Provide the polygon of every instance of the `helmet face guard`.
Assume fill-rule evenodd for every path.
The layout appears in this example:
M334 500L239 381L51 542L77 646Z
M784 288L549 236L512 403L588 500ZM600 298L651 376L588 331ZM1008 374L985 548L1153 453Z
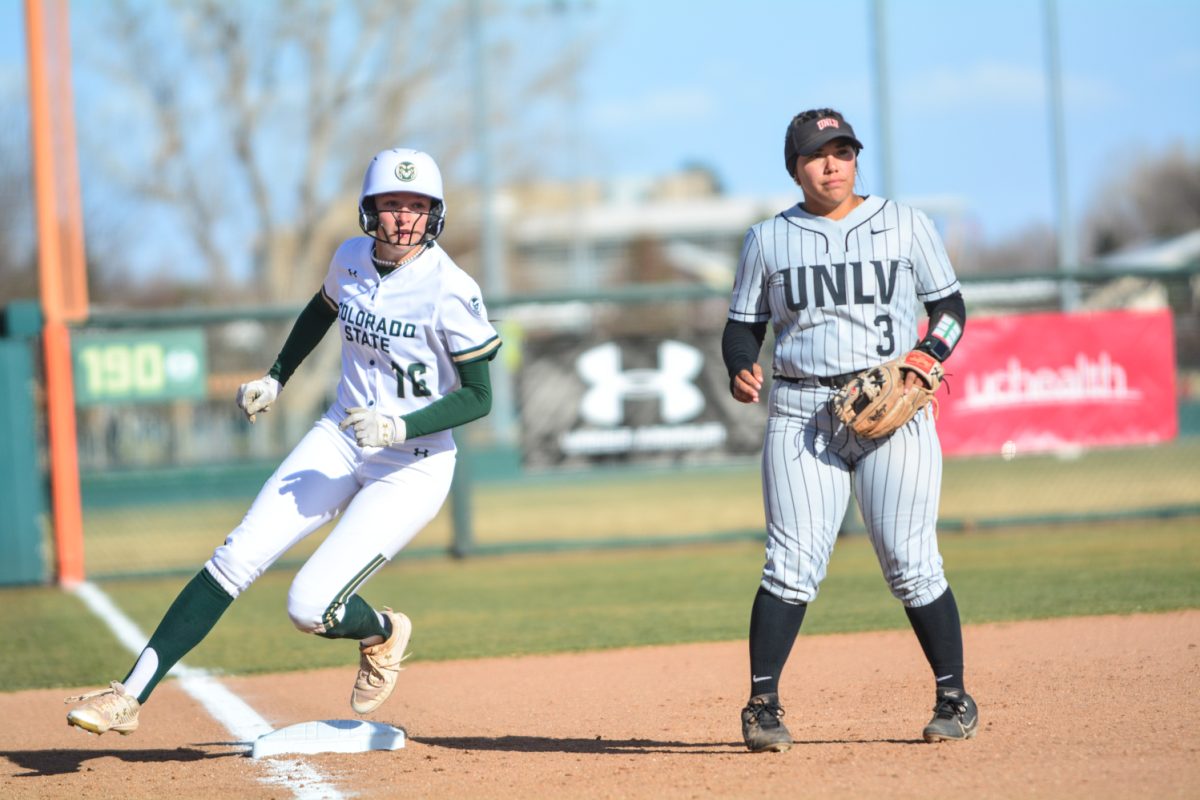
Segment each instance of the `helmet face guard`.
M428 196L432 201L424 235L418 245L434 241L443 231L445 220L445 205L440 171L435 161L426 153L411 149L394 148L380 152L372 159L365 173L359 204L359 224L364 233L381 242L390 243L376 234L379 228L379 216L373 196L394 192L408 192Z
M375 207L374 196L367 196L360 201L359 214L359 224L364 233L378 241L385 244L398 244L378 235L380 220L380 212ZM425 230L420 240L410 244L414 246L431 242L439 236L443 229L445 220L444 211L444 203L435 200L426 216L427 220Z

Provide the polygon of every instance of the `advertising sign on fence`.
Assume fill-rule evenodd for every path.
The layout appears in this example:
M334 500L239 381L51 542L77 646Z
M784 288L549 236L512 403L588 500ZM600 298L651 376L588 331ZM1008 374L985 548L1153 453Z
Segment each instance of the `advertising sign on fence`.
M965 335L947 364L948 380L938 394L938 432L946 455L1005 454L1054 451L1066 448L1156 443L1174 438L1178 432L1173 325L1169 310L1149 312L1118 311L1078 314L1048 313L969 318ZM619 336L602 340L559 336L525 342L519 382L522 448L525 465L532 467L577 466L600 463L692 463L755 454L761 450L767 403L746 406L731 399L718 336L701 332L677 337Z
M534 467L564 466L611 462L675 463L714 460L731 455L755 454L761 448L765 403L751 411L730 397L727 376L720 353L720 337L698 334L693 337L618 336L603 340L559 336L524 342L520 384L522 452L525 464Z
M939 391L938 431L945 454L975 454L1049 451L1075 446L1105 446L1154 443L1174 438L1178 432L1174 335L1170 310L1148 312L1118 311L1077 314L1048 313L969 318L963 339L947 364L948 384Z
M82 333L72 339L76 404L81 407L102 404L118 404L158 402L179 399L203 399L206 395L206 347L202 329L159 330L130 333Z

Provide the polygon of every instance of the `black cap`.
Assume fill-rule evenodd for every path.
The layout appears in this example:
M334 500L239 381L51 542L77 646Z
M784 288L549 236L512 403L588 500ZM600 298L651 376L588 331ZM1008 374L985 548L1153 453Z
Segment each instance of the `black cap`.
M838 113L828 109L826 114L814 114L810 112L796 116L789 125L785 146L785 162L790 175L795 168L796 158L813 154L830 141L841 138L848 139L857 150L863 150L863 144L856 138L852 126Z

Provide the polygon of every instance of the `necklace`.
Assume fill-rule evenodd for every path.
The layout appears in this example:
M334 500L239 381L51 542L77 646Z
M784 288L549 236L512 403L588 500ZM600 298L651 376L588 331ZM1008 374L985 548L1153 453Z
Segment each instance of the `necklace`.
M375 253L375 248L372 249L371 258L375 266L382 269L393 270L403 266L412 261L422 253L426 249L427 245L421 245L397 261L391 261L379 258Z

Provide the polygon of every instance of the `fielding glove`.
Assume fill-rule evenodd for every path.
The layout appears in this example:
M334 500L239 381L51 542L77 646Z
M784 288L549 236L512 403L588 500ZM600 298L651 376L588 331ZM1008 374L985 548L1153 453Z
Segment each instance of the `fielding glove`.
M391 417L380 413L375 410L358 407L347 408L347 415L338 427L344 431L348 428L353 427L356 442L361 447L384 447L405 442L406 428L403 419Z
M238 390L236 398L237 405L242 409L251 423L255 422L257 412L267 413L271 404L276 400L282 386L276 379L268 375L241 385Z
M858 434L867 438L881 438L890 434L907 423L931 401L944 376L943 366L935 358L921 351L912 350L902 358L873 367L860 373L835 394L831 400L831 406L835 416ZM922 379L905 392L905 374L913 371Z

